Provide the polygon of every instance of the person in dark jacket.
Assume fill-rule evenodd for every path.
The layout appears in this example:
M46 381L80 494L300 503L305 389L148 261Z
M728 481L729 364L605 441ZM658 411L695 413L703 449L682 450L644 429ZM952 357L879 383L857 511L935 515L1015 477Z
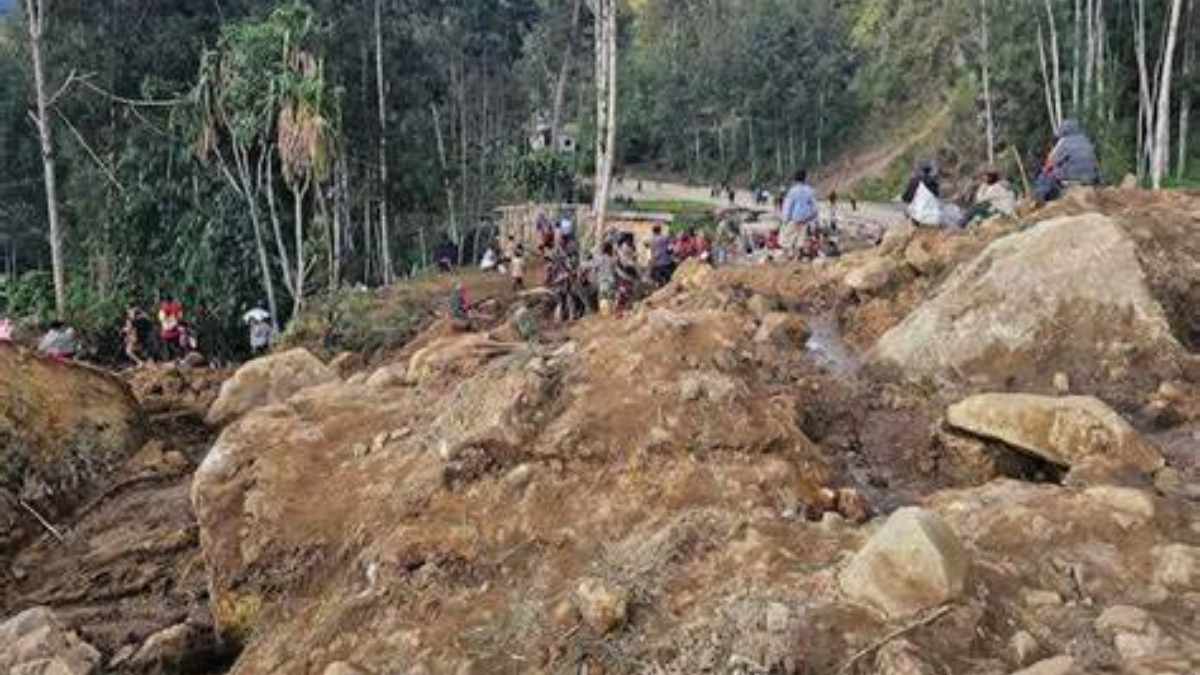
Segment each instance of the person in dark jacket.
M1058 198L1065 186L1071 184L1096 185L1101 182L1100 168L1094 145L1076 120L1069 119L1062 122L1055 137L1056 141L1035 181L1034 190L1035 199L1041 204Z
M936 197L940 197L940 183L935 165L931 161L925 160L917 165L902 196L902 201L907 204L911 204L916 195L919 185L924 184L929 191Z

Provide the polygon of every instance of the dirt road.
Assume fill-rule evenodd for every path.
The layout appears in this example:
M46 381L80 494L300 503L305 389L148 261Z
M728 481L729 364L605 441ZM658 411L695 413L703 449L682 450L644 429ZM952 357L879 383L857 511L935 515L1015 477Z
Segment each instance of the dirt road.
M642 179L640 192L637 177L626 177L622 183L614 185L614 196L642 201L690 201L729 207L729 200L724 196L715 198L711 196L710 187L696 186ZM905 219L902 205L895 203L873 202L858 202L856 211L851 209L849 204L840 203L838 207L838 221L867 223L885 227ZM774 207L755 204L753 194L747 190L735 190L734 206L766 212L772 211ZM824 215L829 214L830 204L823 200L820 204Z

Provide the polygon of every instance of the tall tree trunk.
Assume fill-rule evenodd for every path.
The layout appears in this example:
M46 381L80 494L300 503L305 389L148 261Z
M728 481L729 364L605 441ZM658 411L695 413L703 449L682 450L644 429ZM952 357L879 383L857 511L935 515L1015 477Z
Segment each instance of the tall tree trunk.
M1192 104L1191 86L1189 82L1182 92L1180 99L1178 151L1178 157L1176 169L1177 180L1181 181L1185 178L1187 170L1190 115ZM1196 53L1196 43L1197 17L1200 13L1197 9L1197 0L1192 0L1188 5L1188 9L1184 36L1185 42L1181 73L1183 79L1186 83L1190 78L1194 64Z
M572 17L563 52L562 60L555 88L551 121L551 139L553 150L558 151L561 146L561 122L565 99L567 84L571 68L575 39L581 14L582 0L573 0Z
M278 211L273 170L274 160L274 151L267 151L260 160L258 170L261 182L264 168L266 173L265 183L263 188L266 192L270 215L275 239L276 247L283 273L284 287L295 297L296 291L291 262L283 232L282 222Z
M990 34L988 6L988 0L980 0L981 49L983 53L982 58L982 80L985 106L987 154L989 164L995 164L995 145L994 122L990 82L990 63L991 59L990 46Z
M449 170L447 150L441 126L440 116L436 104L431 103L430 105L434 126L436 143L442 172L442 181L446 196L448 208L449 225L452 238L456 238L458 234L458 226L456 218L456 202L454 190L449 177Z
M1086 15L1085 29L1086 48L1084 58L1084 69L1082 89L1083 110L1092 111L1093 89L1093 84L1095 72L1096 54L1096 0L1087 0L1085 9Z
M1063 110L1061 76L1061 68L1058 35L1055 16L1052 7L1051 0L1045 0L1044 4L1048 18L1051 40L1050 44L1055 117L1055 128L1062 124L1063 118Z
M301 184L295 184L291 186L294 204L294 221L295 257L296 267L293 278L295 286L293 294L293 317L298 316L303 307L304 301L307 264L304 251L304 203L313 178L309 175L305 177Z
M43 163L53 282L54 286L56 314L61 319L65 318L66 306L66 290L65 263L63 253L63 235L58 204L56 172L54 162L54 149L48 97L42 50L48 0L25 0L32 66L34 73L37 113L34 119L38 132Z
M616 152L617 56L616 34L617 30L617 9L615 0L593 0L593 10L596 17L597 149L594 204L595 222L594 242L597 247L602 245L606 227L607 209Z
M1058 122L1055 110L1053 94L1052 93L1052 83L1047 60L1044 35L1040 20L1038 23L1037 34L1044 95L1051 129L1056 132L1058 128Z
M380 241L381 264L383 272L382 282L385 286L393 283L393 272L390 251L390 236L388 198L389 183L388 178L387 143L387 118L384 73L382 29L382 0L374 0L374 25L376 56L375 62L379 120L379 134L378 153L379 157Z
M1134 16L1134 28L1135 56L1138 68L1139 86L1139 102L1137 150L1137 174L1140 180L1145 177L1147 168L1145 157L1149 152L1150 138L1149 130L1153 128L1153 118L1152 99L1146 55L1145 12L1144 0L1137 0L1136 6L1131 6Z
M1081 91L1082 49L1083 5L1082 0L1074 0L1073 27L1074 31L1072 75L1072 111L1077 117L1080 113Z
M1172 0L1166 46L1161 62L1161 71L1158 88L1158 100L1156 116L1156 127L1151 168L1151 178L1154 189L1161 189L1163 178L1168 174L1170 157L1171 88L1174 69L1174 56L1183 0Z

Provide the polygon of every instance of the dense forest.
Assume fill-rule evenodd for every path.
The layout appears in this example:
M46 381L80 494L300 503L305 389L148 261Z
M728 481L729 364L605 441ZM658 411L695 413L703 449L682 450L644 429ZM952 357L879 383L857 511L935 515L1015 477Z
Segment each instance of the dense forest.
M206 309L214 336L234 331L245 308L265 302L284 320L314 298L353 284L380 285L424 269L438 249L467 261L487 237L494 206L524 199L589 199L596 160L598 42L606 32L595 18L611 0L159 0L17 0L0 20L0 313L24 317L62 316L98 334L115 327L127 302L150 303L165 291ZM616 165L704 181L779 182L799 165L821 167L928 126L934 134L898 157L878 188L885 195L920 151L964 172L989 160L1012 172L1032 168L1063 118L1079 118L1098 141L1109 181L1134 172L1149 184L1169 186L1194 179L1187 125L1197 87L1196 46L1200 0L629 0L615 3Z

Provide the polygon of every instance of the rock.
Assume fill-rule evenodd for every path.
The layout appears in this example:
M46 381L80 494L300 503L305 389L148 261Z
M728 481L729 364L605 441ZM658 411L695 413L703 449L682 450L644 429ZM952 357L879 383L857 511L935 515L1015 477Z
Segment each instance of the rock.
M679 385L679 395L682 400L692 402L704 399L714 402L724 402L731 398L736 392L738 385L733 379L720 373L710 372L688 372L681 377Z
M98 672L101 656L99 652L61 624L50 609L43 607L35 607L19 614L0 624L0 673L15 675L89 675Z
M258 358L246 364L222 385L220 394L209 410L206 419L207 424L216 427L222 426L256 408L287 401L294 394L308 387L339 381L337 373L306 350L295 349L289 351Z
M956 598L962 594L969 565L966 553L954 532L933 512L911 507L897 510L883 526L854 557L839 577L840 589L851 599L871 606L891 618L905 617Z
M1034 607L1059 606L1063 604L1062 597L1057 592L1045 590L1038 590L1027 590L1023 595L1024 602L1027 606Z
M1120 189L1127 190L1136 189L1140 187L1138 177L1134 174L1130 173L1125 175L1120 183Z
M874 674L879 675L937 675L937 671L919 657L919 651L916 646L904 639L897 639L886 644L876 654Z
M119 672L137 652L137 645L128 644L123 646L113 655L108 664L108 670Z
M753 294L746 302L747 309L751 315L760 320L778 312L781 308L780 303L776 300L760 294Z
M80 505L144 445L143 414L128 385L116 377L84 365L66 364L44 359L9 343L0 344L0 490L24 500L51 522L58 522ZM30 537L43 532L39 524L7 498L0 498L0 557Z
M1073 658L1069 656L1059 656L1041 661L1023 670L1013 673L1013 675L1076 675L1078 672L1075 667L1075 662Z
M869 356L873 362L896 365L911 377L940 376L965 379L984 374L999 382L1017 378L1031 384L1044 382L1045 374L1064 363L1109 364L1128 368L1134 364L1134 356L1151 356L1136 363L1139 369L1152 365L1171 368L1185 350L1173 337L1165 310L1151 292L1135 241L1114 221L1097 213L1046 221L1023 232L996 240L971 262L957 268L935 297L919 306L879 340Z
M515 491L523 490L530 482L533 478L535 469L532 464L526 463L515 467L507 473L504 479L506 485L511 489Z
M918 239L911 242L904 251L905 262L918 273L924 275L930 275L936 273L940 267L940 262L931 251L927 241Z
M1145 610L1130 606L1114 606L1105 610L1095 622L1095 628L1100 634L1113 639L1116 649L1124 660L1129 661L1159 653L1163 642L1162 631Z
M889 226L884 235L878 251L881 256L889 256L906 250L916 233L916 227L910 222L906 220Z
M1168 588L1181 590L1188 589L1194 589L1200 586L1200 548L1181 544L1171 544L1157 547L1152 552L1152 557L1154 561L1154 577L1156 582Z
M129 660L128 667L143 669L153 668L170 670L185 663L202 642L201 630L187 623L181 623L152 634Z
M628 597L622 590L613 588L602 580L595 578L588 578L581 581L576 590L574 597L576 606L584 622L600 635L607 634L624 623L628 609Z
M1046 397L1023 394L984 394L969 398L948 408L947 421L952 427L981 436L998 440L1058 465L1071 466L1084 459L1097 456L1119 461L1147 472L1154 472L1163 465L1163 456L1114 411L1102 402L1092 397Z
M878 292L890 284L898 268L897 264L889 258L882 257L873 259L849 272L843 282L852 290L862 294L870 294Z
M347 662L340 661L329 664L323 671L323 675L369 675L368 672L353 665Z
M803 348L811 334L807 324L799 317L793 314L778 312L771 312L762 317L760 326L754 338L755 342L762 344L771 344L784 348Z
M1066 395L1070 393L1070 378L1066 373L1058 372L1053 376L1053 385L1055 390L1061 395Z
M1125 488L1108 485L1089 487L1084 493L1086 497L1100 501L1115 511L1132 517L1137 521L1144 521L1152 519L1156 512L1154 500L1148 493L1132 488Z
M850 488L844 488L837 491L837 512L850 522L857 524L865 523L870 518L870 508L866 500L857 490Z
M363 365L363 359L361 355L353 352L341 352L331 359L328 365L339 377L345 378L350 376Z
M1028 631L1018 631L1011 639L1009 643L1010 652L1014 663L1019 667L1023 667L1028 665L1034 661L1040 651L1040 647L1036 639Z

